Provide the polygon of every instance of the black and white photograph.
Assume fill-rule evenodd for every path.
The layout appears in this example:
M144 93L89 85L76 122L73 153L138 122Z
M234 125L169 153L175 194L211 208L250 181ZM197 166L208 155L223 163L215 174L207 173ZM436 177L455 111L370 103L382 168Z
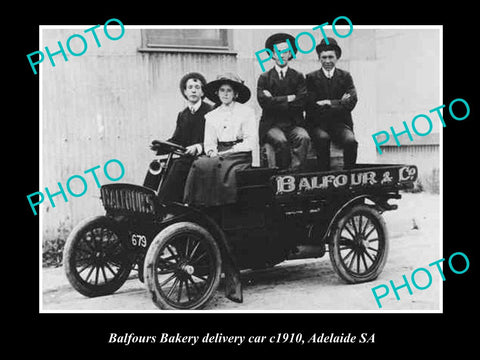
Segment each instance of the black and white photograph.
M207 26L131 27L114 18L104 27L41 27L42 46L54 46L57 39L64 39L68 63L59 54L52 56L55 64L40 64L41 118L40 189L48 188L49 194L30 198L41 219L42 267L42 311L147 312L151 311L370 312L441 312L442 274L431 263L442 258L441 205L442 140L440 115L428 111L442 105L442 28L438 26L352 26L341 18L335 27L297 26L217 27ZM93 32L101 46L95 44Z
M345 3L243 3L113 4L109 6L72 4L71 10L51 4L24 11L21 36L12 49L14 70L6 69L18 90L4 92L16 113L5 121L7 138L16 138L16 146L4 146L6 158L16 163L22 182L8 187L21 211L10 211L4 226L5 243L12 246L4 256L14 260L15 267L4 267L4 293L13 306L14 321L7 322L7 342L20 356L32 350L46 357L163 356L240 356L251 352L257 356L303 356L305 350L317 356L346 357L347 352L370 359L395 353L435 355L453 349L464 352L474 346L475 330L466 329L475 317L477 257L476 200L477 77L474 10L460 2L423 8L417 4L360 4L360 11Z

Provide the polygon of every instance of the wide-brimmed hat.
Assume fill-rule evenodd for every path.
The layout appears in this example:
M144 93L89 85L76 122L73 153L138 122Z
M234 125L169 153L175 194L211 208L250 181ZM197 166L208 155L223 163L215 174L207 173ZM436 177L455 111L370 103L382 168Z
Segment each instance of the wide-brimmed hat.
M233 73L226 73L224 74L218 75L216 80L209 82L204 88L204 90L206 97L217 104L221 102L217 94L217 92L221 85L226 84L231 85L234 90L237 94L237 98L234 100L240 103L245 103L250 99L251 93L248 87L244 85L244 81L237 75Z
M205 87L207 83L205 77L201 74L197 72L192 72L185 74L181 79L179 85L180 91L183 96L187 99L187 98L184 93L184 91L186 87L186 82L190 79L197 79L202 83L202 87L203 91L205 91Z
M322 39L319 45L316 46L316 51L319 56L322 51L327 51L332 50L336 52L337 58L340 58L342 54L342 51L337 42L334 38L327 37L329 43L327 46L325 39Z
M267 39L265 43L265 48L269 49L273 52L274 52L273 45L278 44L284 42L288 39L296 55L297 51L297 48L295 42L295 37L289 34L285 33L276 33L267 38Z

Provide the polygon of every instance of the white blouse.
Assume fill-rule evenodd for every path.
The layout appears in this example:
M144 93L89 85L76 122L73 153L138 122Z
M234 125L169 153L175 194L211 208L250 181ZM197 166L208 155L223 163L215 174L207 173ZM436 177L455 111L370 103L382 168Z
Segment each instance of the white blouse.
M210 150L217 151L218 142L229 142L242 139L243 142L235 144L229 152L233 152L252 151L252 166L259 166L259 150L258 127L253 109L246 105L237 102L233 102L227 106L223 104L205 115L206 122L205 123L204 150L207 155Z

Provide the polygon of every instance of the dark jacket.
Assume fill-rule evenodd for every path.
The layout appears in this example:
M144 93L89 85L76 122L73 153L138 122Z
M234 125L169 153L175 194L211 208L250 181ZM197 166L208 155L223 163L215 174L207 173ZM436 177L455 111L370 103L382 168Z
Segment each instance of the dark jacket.
M293 125L300 126L305 126L304 116L303 114L306 98L306 90L305 79L303 74L289 67L284 78L282 81L274 67L268 71L261 74L257 83L257 99L263 110L259 126L259 138L262 143L263 139L267 131L277 123L285 123L289 122ZM296 95L296 99L291 102L287 102L287 95ZM267 90L271 93L272 97L266 96L262 90Z
M336 68L333 76L330 80L325 76L324 72L320 69L307 74L306 79L307 93L308 93L306 109L306 124L309 129L315 126L323 126L330 127L336 124L345 124L353 129L353 122L351 113L357 102L357 93L351 76L347 71ZM322 106L316 105L316 101L330 99L332 103L331 107ZM347 93L350 94L350 98L341 100L342 96Z
M196 144L201 144L203 152L205 121L205 114L211 110L211 106L202 101L202 103L197 111L193 115L188 107L178 114L176 126L173 136L168 141L185 147ZM189 173L191 165L195 158L188 156L184 156L174 160L171 166L170 171L164 180L158 193L158 197L161 202L183 202L185 182ZM158 184L159 178L147 172L147 176L144 185L155 190L158 188Z
M189 108L187 107L178 114L175 131L172 137L168 141L181 145L185 147L195 144L202 144L202 149L203 147L205 127L205 114L212 110L212 107L208 104L202 101L202 103L198 110L193 114L191 113Z

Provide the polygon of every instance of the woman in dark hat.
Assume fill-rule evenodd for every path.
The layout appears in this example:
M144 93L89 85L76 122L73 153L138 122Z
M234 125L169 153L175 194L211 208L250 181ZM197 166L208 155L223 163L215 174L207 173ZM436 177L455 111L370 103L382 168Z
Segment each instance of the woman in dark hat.
M184 202L198 206L212 206L228 204L236 202L236 171L258 165L258 129L253 109L243 103L248 101L251 95L250 91L238 76L231 73L218 76L216 80L207 84L205 88L206 97L218 105L215 109L206 115L204 146L206 156L199 157L193 164L186 182Z

